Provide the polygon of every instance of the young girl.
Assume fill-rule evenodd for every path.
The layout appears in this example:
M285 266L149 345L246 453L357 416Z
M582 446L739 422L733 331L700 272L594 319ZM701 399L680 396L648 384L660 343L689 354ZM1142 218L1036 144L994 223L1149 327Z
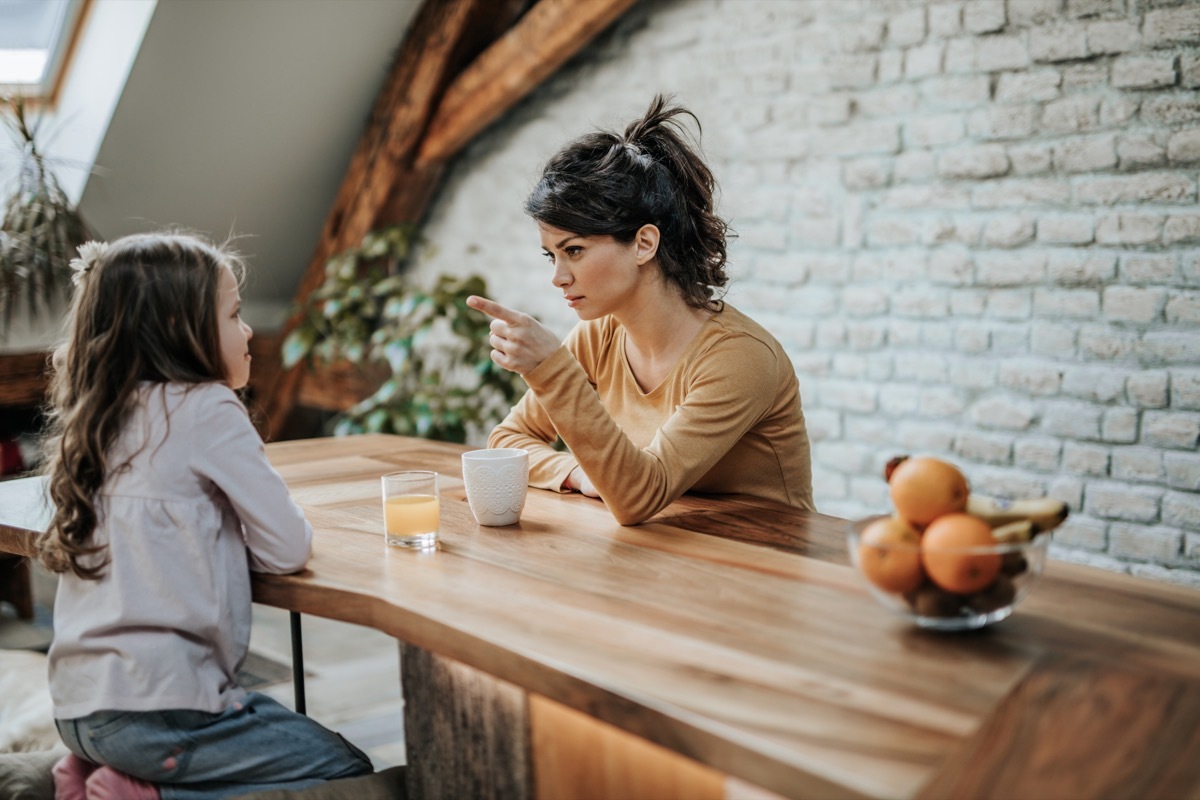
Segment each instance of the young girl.
M686 491L748 494L812 509L809 447L794 369L782 347L765 329L713 295L725 282L726 224L713 213L714 180L709 168L679 132L679 115L695 116L660 97L622 134L595 131L569 144L550 160L524 208L537 222L543 248L553 267L552 282L581 320L564 343L531 317L480 297L467 302L493 317L490 339L496 364L522 374L531 389L490 436L489 446L529 449L531 485L601 497L621 524L635 524L656 514ZM571 452L559 452L550 445L560 436Z
M130 236L108 245L90 243L81 248L67 341L54 356L49 492L57 510L41 545L41 560L60 577L54 612L55 633L50 651L50 686L59 733L72 753L55 766L57 797L119 800L217 798L265 788L293 787L371 772L370 759L335 733L257 693L246 693L235 680L247 652L251 620L250 571L284 573L302 570L311 553L311 528L266 457L262 442L236 394L249 380L251 328L239 318L241 261L233 254L190 236L167 234Z

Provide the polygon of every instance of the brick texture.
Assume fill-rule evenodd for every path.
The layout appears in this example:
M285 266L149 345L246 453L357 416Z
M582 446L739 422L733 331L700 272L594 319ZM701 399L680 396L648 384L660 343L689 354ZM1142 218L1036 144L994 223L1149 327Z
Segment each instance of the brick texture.
M905 451L942 456L960 465L976 489L1007 495L1051 494L1072 504L1072 518L1056 537L1054 556L1200 587L1200 329L1200 3L1189 0L856 0L841 3L774 0L645 0L471 146L457 160L424 228L429 247L413 268L428 278L441 273L483 273L500 301L536 315L562 336L577 320L554 289L522 203L543 162L563 143L597 125L620 129L658 90L675 95L703 121L702 145L721 187L720 209L740 236L730 244L730 302L762 322L787 348L799 378L813 445L815 497L820 511L853 517L886 510L889 501L878 467L890 456Z

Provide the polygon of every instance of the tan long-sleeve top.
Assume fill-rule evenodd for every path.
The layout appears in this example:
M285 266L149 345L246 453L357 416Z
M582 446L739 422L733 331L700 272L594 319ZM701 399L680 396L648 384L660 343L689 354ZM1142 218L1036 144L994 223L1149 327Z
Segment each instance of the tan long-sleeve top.
M610 317L578 324L558 350L523 377L531 388L489 437L490 447L522 447L530 452L530 485L559 491L574 466L581 466L619 523L632 525L650 518L685 492L740 493L776 500L798 508L812 509L810 451L794 367L780 344L763 327L727 304L707 322L664 381L650 392L641 391L625 356L625 329ZM560 435L571 452L558 452L550 445Z

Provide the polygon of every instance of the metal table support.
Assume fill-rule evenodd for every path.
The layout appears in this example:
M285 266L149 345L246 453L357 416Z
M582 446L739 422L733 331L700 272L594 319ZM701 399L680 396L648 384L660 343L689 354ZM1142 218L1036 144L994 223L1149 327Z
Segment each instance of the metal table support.
M299 612L289 611L292 649L292 662L295 708L298 713L306 714L305 685L301 623L301 617Z

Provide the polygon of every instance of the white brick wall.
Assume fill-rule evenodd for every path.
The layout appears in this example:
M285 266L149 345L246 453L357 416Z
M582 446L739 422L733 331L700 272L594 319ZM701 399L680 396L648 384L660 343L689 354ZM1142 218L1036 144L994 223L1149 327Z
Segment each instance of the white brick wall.
M654 91L673 92L701 118L705 151L722 187L721 209L741 236L731 246L731 301L775 332L794 359L813 442L815 493L820 510L850 517L878 511L888 505L881 465L898 452L941 455L959 464L979 490L1014 495L1048 493L1072 503L1072 518L1056 536L1055 556L1200 587L1200 214L1195 210L1200 162L1200 2L1182 0L643 0L627 16L470 147L455 165L428 221L420 274L480 272L488 277L497 299L536 314L564 335L575 319L551 287L533 224L519 210L545 159L564 142L594 126L618 127L643 110Z

